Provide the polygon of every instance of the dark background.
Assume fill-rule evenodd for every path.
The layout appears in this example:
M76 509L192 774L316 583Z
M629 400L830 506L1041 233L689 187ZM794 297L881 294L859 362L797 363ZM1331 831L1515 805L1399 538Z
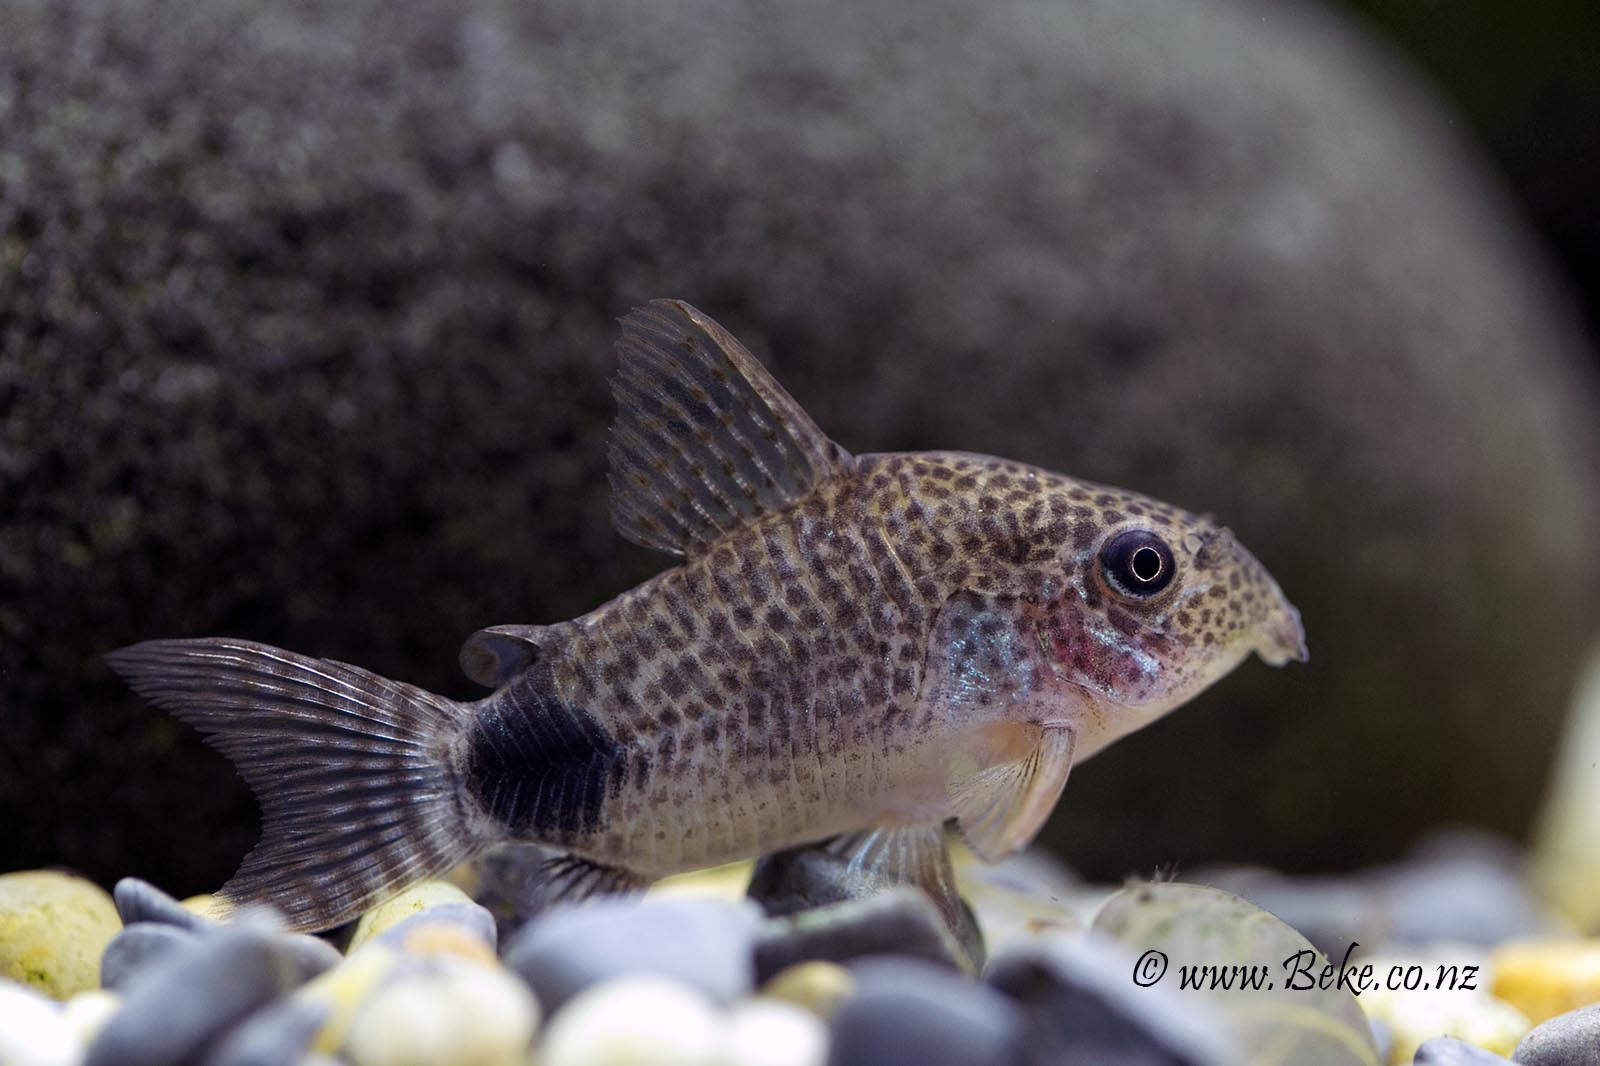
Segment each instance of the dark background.
M1580 302L1592 337L1600 299L1600 203L1592 193L1600 184L1600 65L1594 61L1600 42L1600 8L1580 0L1561 0L1535 5L1509 5L1486 0L1474 2L1356 0L1339 6L1355 14L1426 76L1484 151L1490 166L1499 174L1549 250Z
M895 4L520 5L507 2L314 5L136 0L113 7L33 1L0 8L0 870L65 864L106 882L134 872L185 894L217 886L255 840L255 806L222 760L115 683L98 656L148 636L238 635L351 662L458 697L476 694L454 666L460 640L481 625L573 617L665 564L610 532L603 488L609 346L616 316L653 295L690 298L748 342L828 430L855 452L950 446L1011 456L1218 512L1275 574L1306 616L1313 662L1275 672L1250 663L1193 705L1078 770L1046 841L1093 876L1226 859L1330 870L1391 857L1437 823L1466 820L1520 836L1534 814L1577 666L1600 622L1600 485L1593 327L1600 304L1600 16L1590 4L1365 3L1349 24L1295 4L1172 0Z

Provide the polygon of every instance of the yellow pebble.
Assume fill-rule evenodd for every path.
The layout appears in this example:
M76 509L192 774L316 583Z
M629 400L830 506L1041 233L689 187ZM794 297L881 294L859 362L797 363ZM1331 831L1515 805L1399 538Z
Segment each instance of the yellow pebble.
M429 908L450 903L472 903L471 898L455 886L443 881L426 881L415 885L366 912L361 918L351 939L348 950L352 952L385 930Z
M1514 1006L1480 990L1473 991L1440 989L1396 990L1381 987L1365 990L1357 1001L1368 1017L1385 1022L1393 1037L1389 1061L1392 1066L1410 1065L1419 1045L1437 1036L1451 1036L1507 1058L1532 1026L1527 1017ZM1375 972L1383 973L1397 961L1402 964L1418 960L1374 957ZM1431 968L1437 964L1429 958L1424 968Z
M294 994L326 1005L329 1009L328 1017L312 1042L311 1051L332 1054L342 1047L357 1008L390 973L401 957L400 953L382 944L371 944L359 951L351 953L343 963L313 979Z
M218 922L227 922L233 915L235 909L221 897L214 894L202 894L186 898L179 903L183 908L199 917Z
M792 1003L825 1020L831 1016L837 1004L854 991L854 979L845 968L835 963L817 960L794 964L775 975L759 990L759 995Z
M656 883L649 891L649 895L678 897L713 898L736 902L745 898L753 869L753 862L742 861L671 876Z
M498 956L480 937L454 923L436 922L421 925L407 932L403 940L403 948L407 954L419 956L445 955L459 957L493 966L498 963Z
M58 1001L99 986L99 960L107 943L122 927L110 895L91 881L55 871L25 871L0 875L0 976L16 981Z
M1495 949L1491 960L1494 994L1521 1009L1535 1024L1571 1010L1600 1000L1600 939L1543 938L1510 941Z

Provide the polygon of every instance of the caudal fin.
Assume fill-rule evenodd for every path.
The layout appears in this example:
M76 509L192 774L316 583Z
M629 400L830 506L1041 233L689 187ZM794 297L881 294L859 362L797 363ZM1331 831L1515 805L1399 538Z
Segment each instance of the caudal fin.
M230 904L266 903L283 913L295 929L322 930L341 924L413 882L442 874L486 844L474 834L449 753L468 716L468 706L342 663L314 659L242 639L148 641L110 653L106 659L138 694L201 731L208 743L230 759L256 795L262 811L262 838L220 893Z

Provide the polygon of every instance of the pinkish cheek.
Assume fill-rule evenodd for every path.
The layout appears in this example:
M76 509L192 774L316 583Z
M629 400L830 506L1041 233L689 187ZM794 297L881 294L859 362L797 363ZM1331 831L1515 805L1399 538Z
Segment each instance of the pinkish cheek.
M1155 694L1157 680L1149 671L1149 659L1112 637L1097 635L1082 624L1076 612L1062 612L1053 619L1046 631L1049 645L1063 678L1117 703L1130 704L1144 702Z

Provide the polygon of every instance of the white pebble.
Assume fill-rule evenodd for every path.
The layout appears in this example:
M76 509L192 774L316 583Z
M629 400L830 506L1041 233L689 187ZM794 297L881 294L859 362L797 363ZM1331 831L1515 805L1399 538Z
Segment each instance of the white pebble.
M83 1051L54 1004L31 990L7 981L0 981L0 1062L8 1066L73 1066L81 1060Z
M828 1042L826 1026L815 1015L796 1005L776 1000L758 999L744 1002L734 1007L728 1015L726 1045L723 1059L725 1066L823 1066L827 1058Z
M75 995L61 1007L61 1018L78 1041L85 1047L93 1041L103 1027L122 1005L122 998L116 993L101 988Z
M725 1039L723 1022L708 999L688 986L656 976L628 976L607 981L589 988L565 1004L549 1023L538 1060L540 1066L720 1066Z
M510 1066L524 1062L538 1023L539 1010L531 994L517 978L498 969L455 958L437 958L424 971L402 975L375 992L369 1002L358 1010L346 1040L344 1055L356 1066Z

